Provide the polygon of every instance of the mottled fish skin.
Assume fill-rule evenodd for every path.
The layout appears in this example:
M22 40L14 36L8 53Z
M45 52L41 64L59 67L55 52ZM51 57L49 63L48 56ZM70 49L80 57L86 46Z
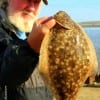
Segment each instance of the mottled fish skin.
M55 100L76 100L77 96L77 94L87 78L97 67L98 66L97 59L94 47L91 41L83 29L83 28L70 18L70 17L67 13L63 11L59 11L54 15L54 19L58 22L51 30L50 33L46 34L42 43L40 51L39 67L39 71L45 82L49 88L52 92L55 98ZM62 25L60 25L61 23ZM66 28L64 28L65 26Z

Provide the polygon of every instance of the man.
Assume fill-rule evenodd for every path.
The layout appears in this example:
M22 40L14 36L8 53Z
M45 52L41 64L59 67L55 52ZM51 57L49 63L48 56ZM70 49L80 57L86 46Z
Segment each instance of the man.
M46 4L47 4L47 0L4 0L0 0L0 100L34 100L33 96L29 93L30 88L32 90L33 85L31 85L29 90L25 84L25 83L30 77L33 72L35 67L38 62L39 58L39 52L41 44L42 41L45 34L48 34L49 30L55 25L55 20L51 17L45 17L38 19L37 20L37 16L42 5L42 1L43 2ZM27 37L26 38L26 33L29 33Z

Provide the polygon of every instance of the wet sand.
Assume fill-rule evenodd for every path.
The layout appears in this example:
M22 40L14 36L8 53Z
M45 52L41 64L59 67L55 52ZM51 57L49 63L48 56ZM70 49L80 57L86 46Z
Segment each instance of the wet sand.
M78 96L78 100L100 100L100 87L82 87L80 91Z

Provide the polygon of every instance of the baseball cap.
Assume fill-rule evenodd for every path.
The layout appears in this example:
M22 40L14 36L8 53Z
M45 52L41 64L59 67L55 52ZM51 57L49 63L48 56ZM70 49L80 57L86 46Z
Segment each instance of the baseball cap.
M43 0L44 4L47 5L48 5L48 1L47 0Z

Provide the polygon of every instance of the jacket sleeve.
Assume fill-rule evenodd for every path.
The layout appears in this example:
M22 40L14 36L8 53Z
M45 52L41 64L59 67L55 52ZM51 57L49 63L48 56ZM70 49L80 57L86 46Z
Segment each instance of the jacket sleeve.
M29 78L33 71L35 67L38 62L39 56L40 55L35 52L35 51L30 48L26 40L19 40L21 39L12 40L10 36L6 34L5 33L5 32L0 30L0 84L3 85L7 85L12 87L13 86L17 86L24 82Z

